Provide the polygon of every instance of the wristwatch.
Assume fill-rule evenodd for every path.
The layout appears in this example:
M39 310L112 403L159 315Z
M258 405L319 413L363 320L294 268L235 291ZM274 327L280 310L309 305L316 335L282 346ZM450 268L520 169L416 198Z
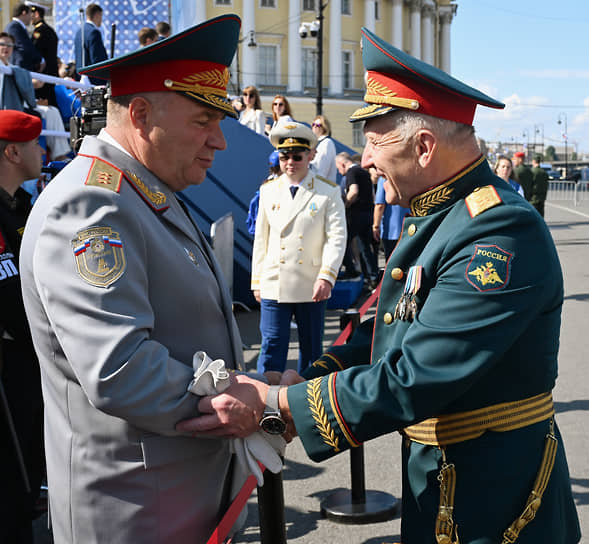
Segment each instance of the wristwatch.
M267 393L265 410L259 424L263 431L269 434L276 435L282 435L286 430L286 422L282 419L278 403L278 396L281 386L270 386Z

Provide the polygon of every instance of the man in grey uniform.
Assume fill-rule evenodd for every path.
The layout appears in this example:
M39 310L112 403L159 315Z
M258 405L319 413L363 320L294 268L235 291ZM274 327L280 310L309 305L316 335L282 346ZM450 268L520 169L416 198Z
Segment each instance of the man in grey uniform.
M228 69L236 48L241 20L235 15L225 15L184 31L166 42L84 68L85 73L112 82L105 129L96 137L85 137L78 156L48 185L33 209L24 236L21 255L23 296L36 350L40 360L46 409L45 428L49 494L55 541L75 543L203 543L208 539L227 505L232 456L227 439L196 439L174 431L177 422L198 414L198 397L186 391L193 377L192 360L196 351L203 350L213 359L223 359L230 370L241 367L242 345L232 313L230 297L210 248L173 193L202 182L217 150L226 148L219 121L234 112L226 96Z

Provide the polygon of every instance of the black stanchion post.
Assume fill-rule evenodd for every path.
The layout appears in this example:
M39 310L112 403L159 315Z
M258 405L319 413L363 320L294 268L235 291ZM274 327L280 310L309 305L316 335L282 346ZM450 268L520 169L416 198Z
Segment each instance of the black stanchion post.
M282 473L274 474L267 469L264 473L264 485L258 488L258 503L261 544L286 544L286 534L284 510L284 501Z
M365 484L364 457L364 448L361 444L360 447L350 449L351 490L342 490L334 493L326 498L321 504L321 513L324 517L340 523L355 524L366 524L390 520L397 516L398 508L398 500L391 495L378 491L366 491ZM352 332L351 336L360 323L360 315L357 309L345 311L340 318L340 327L342 331L351 321L352 325Z

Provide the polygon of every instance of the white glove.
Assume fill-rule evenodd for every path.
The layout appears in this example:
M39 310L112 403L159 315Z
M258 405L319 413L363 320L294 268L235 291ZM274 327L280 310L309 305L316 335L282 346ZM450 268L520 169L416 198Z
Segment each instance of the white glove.
M261 430L245 438L234 438L231 442L231 447L236 456L238 462L236 480L244 482L251 473L256 477L258 485L262 487L264 479L262 471L258 464L258 460L269 470L277 475L283 468L281 456L285 453L286 441L279 435L271 435ZM194 378L188 387L189 391L200 396L213 395L223 392L230 384L229 374L222 359L212 360L204 351L197 351L193 358Z

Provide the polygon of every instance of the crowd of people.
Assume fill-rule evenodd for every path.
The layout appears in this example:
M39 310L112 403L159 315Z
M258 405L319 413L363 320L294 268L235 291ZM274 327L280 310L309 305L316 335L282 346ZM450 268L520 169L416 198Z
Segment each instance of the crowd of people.
M0 111L0 293L2 297L0 329L0 432L12 448L2 450L7 486L0 512L0 535L8 542L31 543L31 516L46 469L55 542L205 542L240 488L251 465L268 451L282 455L284 443L299 435L308 456L318 462L383 434L398 431L403 435L402 541L406 542L579 542L580 534L563 444L555 420L551 391L555 385L563 281L556 249L542 217L547 183L535 158L533 170L500 156L494 173L477 145L472 124L476 107L503 108L500 102L393 47L366 28L361 32L368 104L354 112L349 121L364 123L365 147L360 157L337 151L327 116L317 114L309 125L296 121L286 96L274 96L271 122L262 112L259 90L249 85L240 97L228 98L226 73L238 45L240 22L236 15L223 16L183 31L152 53L139 49L105 63L96 32L102 22L102 8L91 3L76 41L79 57L75 66L56 65L66 75L111 82L105 129L84 138L80 152L31 206L21 182L39 175L44 150L39 146L43 115L37 100L58 101L57 91L38 98L27 87L29 114L19 106ZM244 372L241 336L233 315L230 293L210 245L176 193L203 182L217 152L227 147L220 123L228 115L269 140L275 150L268 159L269 174L251 204L248 227L253 235L251 289L260 306L261 349L256 372ZM325 306L338 279L357 276L361 270L369 290L381 286L376 318L364 322L347 345L322 349ZM0 58L13 67L14 88L3 83L3 101L21 91L19 73L45 69L46 55L22 45L33 6L43 20L42 6L20 5L0 41ZM216 75L193 85L168 83L169 65L180 58L178 80L207 69ZM285 369L292 317L299 331L298 371ZM166 33L165 28L139 34L144 47ZM378 242L387 258L382 278L378 266ZM480 512L483 501L493 501L494 509ZM45 437L39 420L44 409Z

